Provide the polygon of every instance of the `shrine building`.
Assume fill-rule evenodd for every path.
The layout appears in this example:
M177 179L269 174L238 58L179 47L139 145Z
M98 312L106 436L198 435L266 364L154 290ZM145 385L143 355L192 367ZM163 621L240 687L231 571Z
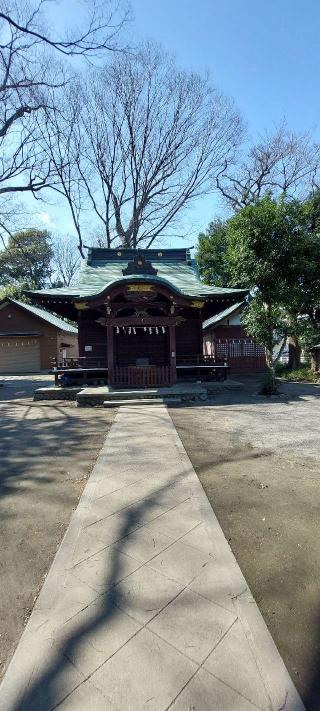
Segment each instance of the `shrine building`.
M113 388L173 386L178 380L205 379L214 365L212 358L203 355L203 322L225 309L242 300L247 292L240 289L214 287L203 284L198 275L196 264L191 258L189 249L128 249L90 248L77 284L68 288L45 289L27 293L32 300L49 310L78 323L79 359L56 364L58 371L79 369L86 374L86 382L90 382L90 374L102 373L105 383Z

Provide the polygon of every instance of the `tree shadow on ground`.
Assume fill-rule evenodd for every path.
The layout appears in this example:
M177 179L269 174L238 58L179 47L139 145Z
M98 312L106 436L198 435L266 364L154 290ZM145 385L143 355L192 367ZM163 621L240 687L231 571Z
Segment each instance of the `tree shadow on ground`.
M14 707L13 711L48 711L56 707L62 700L57 695L59 681L69 660L75 657L79 648L90 634L94 633L100 627L118 615L118 606L121 607L122 597L121 583L118 583L119 573L121 566L118 550L112 549L112 560L111 569L106 582L109 592L98 597L101 602L101 606L87 624L83 625L75 632L69 635L58 648L55 658L28 690L23 702ZM151 511L158 504L162 494L177 480L176 476L174 480L144 499L129 507L123 514L123 523L117 540L123 540L132 532L139 528L146 512ZM310 680L310 688L305 697L308 711L317 711L320 707L319 699L317 695L319 691L319 681L320 675L314 674ZM250 452L242 459L253 458L257 456L255 452ZM67 442L71 452L76 444ZM125 435L124 442L130 438L130 430ZM314 669L319 665L317 659ZM252 399L248 399L248 403L252 404ZM108 545L105 550L111 551ZM270 399L266 399L266 403L270 403ZM57 426L61 428L61 420ZM220 460L215 464L222 464Z
M12 711L49 711L60 706L63 700L69 697L77 687L73 688L62 698L59 689L59 683L68 665L79 657L80 651L90 636L122 614L118 609L125 608L121 579L121 553L125 552L127 537L132 533L155 519L160 515L156 509L173 485L183 480L186 474L185 462L182 462L180 472L168 480L164 485L157 488L150 494L130 505L121 509L122 522L116 538L111 545L106 546L105 550L108 555L108 572L105 579L104 592L97 595L96 602L100 605L94 605L94 612L86 622L81 624L67 636L60 637L61 641L55 650L53 659L43 668L38 676L27 689L24 698L12 708ZM131 431L129 426L121 439L117 440L117 447L126 446L130 440ZM155 431L157 427L157 420L162 414L154 412ZM92 675L86 674L78 685L79 686ZM172 509L184 502L177 500ZM108 521L112 513L103 520ZM191 499L190 495L186 496L186 500ZM109 553L112 557L110 566ZM152 462L149 467L152 471ZM104 664L105 659L98 668Z
M121 555L126 549L126 539L133 532L154 520L160 515L158 511L154 511L154 517L151 510L158 508L166 494L171 490L172 485L184 480L185 474L185 463L183 463L179 474L169 479L164 485L157 488L152 493L120 510L123 520L115 540L104 548L108 554L108 573L105 580L104 593L98 594L95 601L101 604L96 606L96 611L85 624L80 625L75 631L64 637L55 649L54 657L47 666L43 668L39 675L27 689L25 696L12 707L12 711L49 711L59 705L63 700L59 694L59 681L64 673L66 668L75 657L87 638L119 615L123 600L123 595L121 585ZM131 434L129 426L123 436L123 442L117 441L119 447L126 446ZM156 429L157 425L157 419L162 417L160 413L153 413ZM184 502L178 499L172 505L172 509ZM191 498L186 492L185 502ZM169 510L169 506L165 505L164 512ZM110 518L115 514L111 513L104 520ZM83 682L91 675L83 676ZM74 692L73 688L64 699ZM111 567L109 556L111 552Z
M318 623L317 621L318 639L318 654L314 657L312 666L310 672L308 683L306 691L304 695L304 702L306 707L306 711L320 711L320 610L319 608Z
M232 380L220 385L212 384L208 383L208 401L182 402L173 407L214 407L218 405L246 404L250 405L255 404L270 406L280 404L288 404L296 402L302 402L307 398L320 398L320 385L308 383L293 383L288 381L279 383L279 389L278 393L272 396L261 395L259 392L259 382L255 377L243 379L239 377L239 384L236 388L232 386ZM206 387L206 382L202 384Z
M273 411L272 406L264 410L262 406L256 409L232 403L229 408L223 403L211 417L214 409L204 406L203 413L175 411L171 415L222 528L238 561L308 711L320 711L320 625L319 610L320 590L318 570L319 550L318 522L319 516L319 451L314 450L314 459L295 459L296 450L291 454L290 443L304 443L305 436L313 426L311 444L313 450L318 436L318 421L319 402L312 399L308 409L308 419L305 423L307 411L304 407L292 408L293 417L297 411L298 426L292 434L285 452L279 447L280 454L263 446L262 442L272 446L267 430L264 439L255 438L255 447L239 436L246 421L245 438L253 439L247 414L260 417L263 429L269 415L273 427L278 428L281 441L282 427L290 425L292 414L283 422L285 406ZM246 416L242 421L241 412Z
M106 432L114 416L93 412L86 415L75 408L65 407L53 404L48 408L27 403L19 404L15 401L2 403L1 410L0 453L1 468L0 477L0 500L7 495L22 495L29 484L42 488L54 481L54 477L50 475L50 465L53 459L57 461L61 460L62 466L76 454L79 460L87 457L90 451L92 457L93 442L100 444L101 430Z
M51 376L47 374L13 376L4 376L0 374L0 402L5 401L17 400L18 399L32 398L36 388L43 387L49 387L53 385L53 379L51 374Z

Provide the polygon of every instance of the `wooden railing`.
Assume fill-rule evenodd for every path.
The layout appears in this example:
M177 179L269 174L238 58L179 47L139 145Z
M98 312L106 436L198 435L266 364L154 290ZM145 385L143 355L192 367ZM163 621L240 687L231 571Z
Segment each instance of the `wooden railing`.
M220 339L214 343L214 350L217 358L226 358L232 370L237 371L250 371L248 372L263 371L266 367L266 363L264 347L250 339Z
M61 357L52 359L52 369L73 369L77 368L81 369L102 368L107 368L107 357L93 357L83 356L81 357L69 357L63 358Z
M191 367L199 365L222 365L226 363L226 358L222 357L215 357L211 355L201 354L195 354L191 355L177 355L176 361L177 365L189 365Z
M170 386L170 370L169 366L115 366L114 371L114 386L129 387L133 386L137 387Z

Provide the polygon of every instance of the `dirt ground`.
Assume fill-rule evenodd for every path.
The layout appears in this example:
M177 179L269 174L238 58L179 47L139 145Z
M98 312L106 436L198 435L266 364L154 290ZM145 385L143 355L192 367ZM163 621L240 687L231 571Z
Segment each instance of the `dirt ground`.
M282 397L269 400L255 395L257 388L252 382L246 390L217 396L210 406L171 409L170 414L204 488L281 654L308 710L320 709L320 542L319 530L320 516L320 440L319 433L320 411L320 388L315 386L284 384Z
M55 402L51 404L32 402L33 388L46 384L46 376L34 376L29 378L18 377L3 379L4 385L0 390L0 597L0 678L8 664L32 609L34 602L69 522L71 513L76 506L114 416L114 411L76 408L73 404Z
M172 418L288 669L309 711L320 710L320 539L319 532L320 490L319 449L320 388L316 386L284 384L282 397L269 400L256 396L257 385L249 380L243 390L219 394L207 406L170 408ZM66 403L32 403L33 388L52 383L49 376L2 378L5 387L0 388L0 635L0 677L11 657L55 553L114 416L114 410L80 409Z

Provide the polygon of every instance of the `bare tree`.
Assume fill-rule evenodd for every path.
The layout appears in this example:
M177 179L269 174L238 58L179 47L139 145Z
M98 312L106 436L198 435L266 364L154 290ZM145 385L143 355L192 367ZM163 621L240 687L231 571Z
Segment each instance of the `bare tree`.
M250 147L244 158L242 154L231 168L226 162L216 179L216 187L230 206L235 210L257 200L267 193L279 194L283 193L290 196L305 197L315 183L320 164L320 146L314 143L309 134L297 134L290 131L284 121L273 134L266 133L262 140Z
M119 33L124 24L129 18L129 9L110 1L92 0L82 3L82 9L86 10L84 21L80 27L75 23L71 31L63 37L57 36L48 29L46 21L43 15L43 9L53 0L39 0L31 6L18 0L7 0L0 12L0 19L13 33L17 33L21 37L27 38L28 46L45 45L66 56L79 56L94 59L105 50L112 51L119 49Z
M46 122L40 126L41 138L41 144L57 180L49 186L65 199L69 208L76 233L78 237L78 247L83 258L83 221L87 211L85 187L81 178L80 169L80 154L84 140L82 136L79 115L81 108L81 81L75 75L72 82L64 94L58 107L46 112Z
M51 266L52 270L51 277L51 281L61 282L63 286L68 287L72 285L79 271L81 263L81 259L80 254L77 248L78 244L76 236L68 235L57 236L52 240L53 258Z
M112 1L85 1L87 13L83 21L83 25L65 37L54 36L48 29L46 19L46 9L54 4L56 0L39 0L29 3L22 0L3 0L0 13L0 225L3 240L10 227L11 212L8 219L8 196L30 193L37 197L44 188L56 184L59 178L56 174L53 165L43 148L40 138L49 113L59 106L63 90L71 82L70 69L66 59L76 56L93 61L93 57L100 57L106 51L117 49L118 31L127 17L113 10ZM63 64L58 60L64 56Z
M54 140L47 141L50 157L60 174L60 185L57 189L64 193L71 209L81 246L83 229L78 218L81 213L80 205L92 211L105 235L105 243L108 247L114 243L135 247L142 243L149 246L193 199L213 189L216 178L224 165L231 163L241 135L241 121L231 102L197 74L178 70L171 58L152 46L146 45L133 56L121 55L102 71L92 72L88 82L79 86L69 99L66 115L55 114L54 119L60 126L60 131L53 130Z

